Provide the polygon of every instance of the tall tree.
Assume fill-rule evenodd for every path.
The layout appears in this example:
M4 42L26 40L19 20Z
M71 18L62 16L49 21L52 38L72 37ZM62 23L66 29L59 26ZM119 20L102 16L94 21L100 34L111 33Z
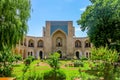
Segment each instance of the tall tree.
M22 39L23 35L26 34L27 30L28 27L27 22L30 16L31 4L30 0L0 0L0 52L3 48L3 46L7 46L12 48L13 45L14 47L16 43L21 39Z
M119 36L120 38L120 4L119 6L120 0L90 0L92 4L88 6L81 16L81 18L77 23L82 26L81 27L82 31L88 30L87 31L87 33L90 38L90 41L97 47L104 46L108 45L109 47L111 43L119 43L120 41Z
M12 66L13 68L12 64L14 59L14 57L11 51L12 51L11 49L23 38L24 34L26 34L28 26L27 27L27 22L30 16L31 5L30 0L0 0L0 77L3 76L11 76L12 70Z

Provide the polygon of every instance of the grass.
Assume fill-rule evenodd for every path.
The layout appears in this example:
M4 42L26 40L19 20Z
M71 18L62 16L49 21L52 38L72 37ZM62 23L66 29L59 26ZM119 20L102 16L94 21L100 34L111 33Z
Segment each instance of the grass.
M70 60L66 61L62 60L61 62L60 60L61 66L60 70L61 69L63 72L64 70L64 74L65 72L67 78L65 79L68 80L73 80L74 77L82 77L80 76L87 78L87 77L91 77L91 76L83 72L81 73L83 74L79 73L79 69L83 70L87 70L89 67L88 63L87 65L88 62L83 62L85 63L84 67L66 67L63 65L70 63L71 61ZM43 73L48 71L51 70L50 66L47 65L45 60L45 62L42 62L44 63L38 66L37 65L40 61L41 60L36 60L32 62L29 69L26 73L25 76L27 76L33 74L41 74L42 76ZM22 63L18 65L15 65L13 69L13 74L12 72L13 76L16 76L17 78L17 80L21 80L21 77L23 73L22 72L23 67L24 69L24 64Z

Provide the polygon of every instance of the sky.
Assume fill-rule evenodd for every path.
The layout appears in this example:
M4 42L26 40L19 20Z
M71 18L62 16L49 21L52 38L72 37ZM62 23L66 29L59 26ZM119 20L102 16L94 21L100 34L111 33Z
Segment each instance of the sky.
M31 0L31 6L32 4L31 8L32 8L31 12L31 16L28 22L28 25L29 27L27 35L29 36L42 37L42 34L43 26L45 26L45 22L48 21L73 21L73 25L75 28L75 36L78 37L85 37L87 36L86 31L84 32L83 33L80 29L80 25L77 25L77 20L79 20L81 15L85 10L88 5L90 5L90 1L88 0Z

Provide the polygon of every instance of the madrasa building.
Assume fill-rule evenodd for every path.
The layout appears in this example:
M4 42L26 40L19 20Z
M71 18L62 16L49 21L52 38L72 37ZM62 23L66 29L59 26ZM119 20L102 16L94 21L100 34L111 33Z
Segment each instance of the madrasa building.
M75 37L75 27L73 27L73 22L71 21L46 21L46 24L44 28L43 26L43 35L42 37L26 36L24 37L23 41L19 42L19 44L17 44L15 51L15 53L18 53L22 55L23 59L28 57L29 56L33 56L38 59L41 58L41 59L48 58L49 58L49 57L52 53L57 52L60 54L60 58L81 58L83 56L89 58L91 54L90 53L90 49L92 46L93 45L89 42L89 38L87 37Z

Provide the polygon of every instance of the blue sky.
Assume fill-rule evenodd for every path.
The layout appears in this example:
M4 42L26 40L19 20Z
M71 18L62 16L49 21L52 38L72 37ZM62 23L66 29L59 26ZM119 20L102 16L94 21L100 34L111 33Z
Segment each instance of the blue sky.
M45 26L45 21L51 21L49 20L56 21L54 20L61 21L73 21L73 25L75 28L75 33L76 37L83 37L87 36L86 32L82 32L80 29L80 25L79 24L78 26L76 21L78 20L85 9L90 3L90 1L88 0L30 0L32 1L31 5L32 3L32 8L31 17L28 22L29 27L28 32L28 34L26 35L40 37L42 36L42 30L43 28L41 27Z

